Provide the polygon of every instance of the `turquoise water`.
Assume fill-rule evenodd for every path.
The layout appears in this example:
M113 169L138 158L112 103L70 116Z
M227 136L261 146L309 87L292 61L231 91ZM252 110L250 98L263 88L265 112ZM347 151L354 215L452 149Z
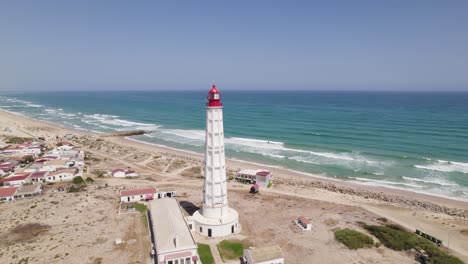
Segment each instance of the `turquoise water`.
M288 168L293 170L356 182L360 184L386 186L439 195L468 201L468 93L332 92L272 92L222 91L224 111L227 157ZM204 144L205 104L206 91L170 92L142 92L61 92L6 94L0 95L0 108L9 111L57 123L77 129L92 131L99 133L140 129L153 130L151 134L133 137L134 139L203 153Z

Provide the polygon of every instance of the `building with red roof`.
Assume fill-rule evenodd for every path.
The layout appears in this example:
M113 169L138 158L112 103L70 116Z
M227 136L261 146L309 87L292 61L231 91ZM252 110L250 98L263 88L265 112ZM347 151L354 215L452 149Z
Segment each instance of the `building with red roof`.
M30 174L28 173L20 173L22 174L17 174L10 176L6 178L3 178L0 182L2 182L6 185L21 185L30 180L28 178Z
M37 171L39 172L34 172L30 175L29 179L33 182L44 182L46 181L45 178L47 176L48 172L46 171Z
M310 221L303 216L299 216L298 221L297 219L297 224L304 230L310 230L312 229L312 225Z
M0 188L0 201L13 201L16 192L19 187L4 187Z
M244 169L244 170L239 171L236 175L236 180L244 182L252 183L253 184L254 182L261 186L267 186L270 184L272 175L270 171L261 169L261 170Z
M122 190L120 193L120 201L123 202L135 202L145 200L152 200L157 194L157 192L156 188L152 187L148 187L148 188L139 189L127 190Z

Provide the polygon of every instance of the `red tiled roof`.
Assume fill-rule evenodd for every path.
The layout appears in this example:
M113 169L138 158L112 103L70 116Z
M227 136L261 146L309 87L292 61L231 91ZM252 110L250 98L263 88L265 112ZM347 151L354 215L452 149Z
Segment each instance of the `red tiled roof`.
M125 190L121 191L120 196L128 196L139 195L152 194L156 193L156 189L152 187L148 187L150 188L139 189L129 190Z
M16 181L24 180L30 175L28 174L26 175L21 175L8 177L1 180L1 182L5 182Z
M0 188L0 197L4 198L5 197L15 196L14 195L15 193L18 188L19 187L8 187L4 188Z
M36 178L40 178L44 177L47 172L45 171L41 171L39 172L35 172L30 175L30 177L31 179Z
M263 176L267 176L271 173L268 171L260 171L256 173L258 175Z
M300 216L299 219L301 222L307 225L310 224L310 221L303 216Z

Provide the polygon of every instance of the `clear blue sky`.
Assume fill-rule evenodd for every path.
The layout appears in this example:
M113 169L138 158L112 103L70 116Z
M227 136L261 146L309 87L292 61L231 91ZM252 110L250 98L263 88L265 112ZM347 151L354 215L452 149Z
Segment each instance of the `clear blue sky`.
M421 1L415 0L391 1L231 1L143 1L25 1L0 1L0 90L74 90L195 89L206 88L213 78L222 89L301 89L324 90L468 90L468 1Z

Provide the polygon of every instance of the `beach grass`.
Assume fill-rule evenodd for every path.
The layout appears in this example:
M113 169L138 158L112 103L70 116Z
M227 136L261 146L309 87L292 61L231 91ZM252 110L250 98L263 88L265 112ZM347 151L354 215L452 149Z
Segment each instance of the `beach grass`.
M217 246L219 252L223 260L223 261L232 260L238 259L243 256L244 245L241 243L236 241L228 240L222 240Z
M147 206L146 205L137 203L137 204L134 205L135 210L136 210L142 213L146 213L147 209Z
M209 245L206 244L198 243L198 253L203 264L214 264L215 262L210 248Z
M410 232L400 226L391 224L383 226L369 225L364 224L363 227L376 237L387 247L398 251L405 250L410 250L416 247L418 247L424 250L428 253L430 258L429 263L459 264L463 264L463 262L457 257L449 255L432 242L424 238Z
M350 249L368 248L373 247L374 243L373 239L365 234L362 233L358 231L352 229L346 228L347 229L342 229L335 231L334 235L336 240L342 243Z

